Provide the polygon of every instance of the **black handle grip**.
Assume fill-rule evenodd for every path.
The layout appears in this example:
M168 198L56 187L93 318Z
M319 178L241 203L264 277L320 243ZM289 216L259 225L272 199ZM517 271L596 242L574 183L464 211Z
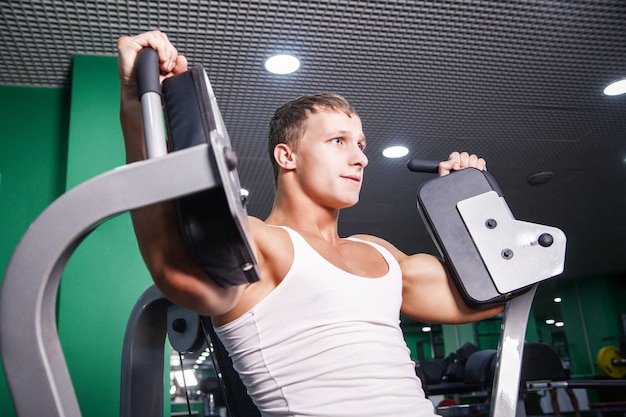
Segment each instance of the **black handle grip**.
M155 49L147 47L141 50L138 54L136 60L135 72L136 77L139 97L141 99L142 95L148 92L154 92L161 95L161 87L159 79L160 73L158 53Z
M427 160L415 159L411 159L407 162L407 166L409 170L415 172L434 173L438 173L438 168L440 161Z

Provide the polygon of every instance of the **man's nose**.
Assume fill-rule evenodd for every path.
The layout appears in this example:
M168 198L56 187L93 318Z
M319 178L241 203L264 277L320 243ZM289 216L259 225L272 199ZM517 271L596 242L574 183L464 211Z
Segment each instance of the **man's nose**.
M361 147L357 146L356 145L353 158L353 162L355 165L359 165L363 167L367 166L368 162L369 162L367 157Z

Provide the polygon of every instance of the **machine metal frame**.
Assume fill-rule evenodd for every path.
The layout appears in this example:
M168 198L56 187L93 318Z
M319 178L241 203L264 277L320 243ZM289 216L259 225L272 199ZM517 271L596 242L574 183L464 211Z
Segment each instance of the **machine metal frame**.
M101 223L119 214L142 207L208 189L216 185L216 179L208 161L209 145L201 145L158 158L138 162L109 171L79 185L58 198L33 222L19 243L6 270L0 294L0 347L6 376L17 413L21 416L40 416L43 409L50 416L81 416L80 411L60 343L56 323L56 300L62 273L69 258L81 242ZM163 346L151 346L162 351ZM31 401L34 395L38 401Z

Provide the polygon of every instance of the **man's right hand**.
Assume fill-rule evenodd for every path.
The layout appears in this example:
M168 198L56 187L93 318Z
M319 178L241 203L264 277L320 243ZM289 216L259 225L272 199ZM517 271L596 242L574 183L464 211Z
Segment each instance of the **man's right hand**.
M141 107L138 98L137 86L135 72L136 57L143 48L150 47L157 51L161 75L160 81L166 78L183 72L187 70L187 59L179 53L164 33L156 30L133 36L123 36L118 39L117 46L119 55L118 60L118 69L120 81L120 118L126 146L126 159L128 163L145 159L146 155L143 134Z
M177 50L169 40L166 34L157 30L156 30L133 36L123 36L118 39L117 46L119 56L118 63L118 69L122 96L122 100L131 99L137 99L137 89L135 75L135 63L137 55L144 47L151 47L157 51L159 59L161 74L161 81L166 78L187 70L187 60L183 55L179 54Z

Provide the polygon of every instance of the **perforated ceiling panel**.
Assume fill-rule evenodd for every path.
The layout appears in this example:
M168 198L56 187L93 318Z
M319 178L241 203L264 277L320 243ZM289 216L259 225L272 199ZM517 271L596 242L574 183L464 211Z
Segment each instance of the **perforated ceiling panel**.
M72 54L115 54L116 37L155 28L165 31L191 64L206 66L239 157L242 182L251 192L250 214L262 217L268 215L273 198L273 186L266 154L267 123L274 109L286 100L307 93L331 90L346 95L361 113L367 138L369 163L360 204L341 213L341 233L367 232L382 235L406 251L434 251L414 204L417 188L430 175L409 173L402 160L386 160L380 155L384 145L403 144L410 148L410 157L445 159L451 150L469 150L485 157L517 218L561 227L569 237L567 276L626 270L626 213L626 98L602 96L602 90L608 82L626 77L626 3L622 0L484 1L256 1L177 1L1 2L1 40L4 70L0 72L0 85L70 86ZM303 60L301 70L289 76L270 75L263 70L263 59L280 52L291 52ZM554 180L542 186L529 186L526 176L539 171L554 171Z

